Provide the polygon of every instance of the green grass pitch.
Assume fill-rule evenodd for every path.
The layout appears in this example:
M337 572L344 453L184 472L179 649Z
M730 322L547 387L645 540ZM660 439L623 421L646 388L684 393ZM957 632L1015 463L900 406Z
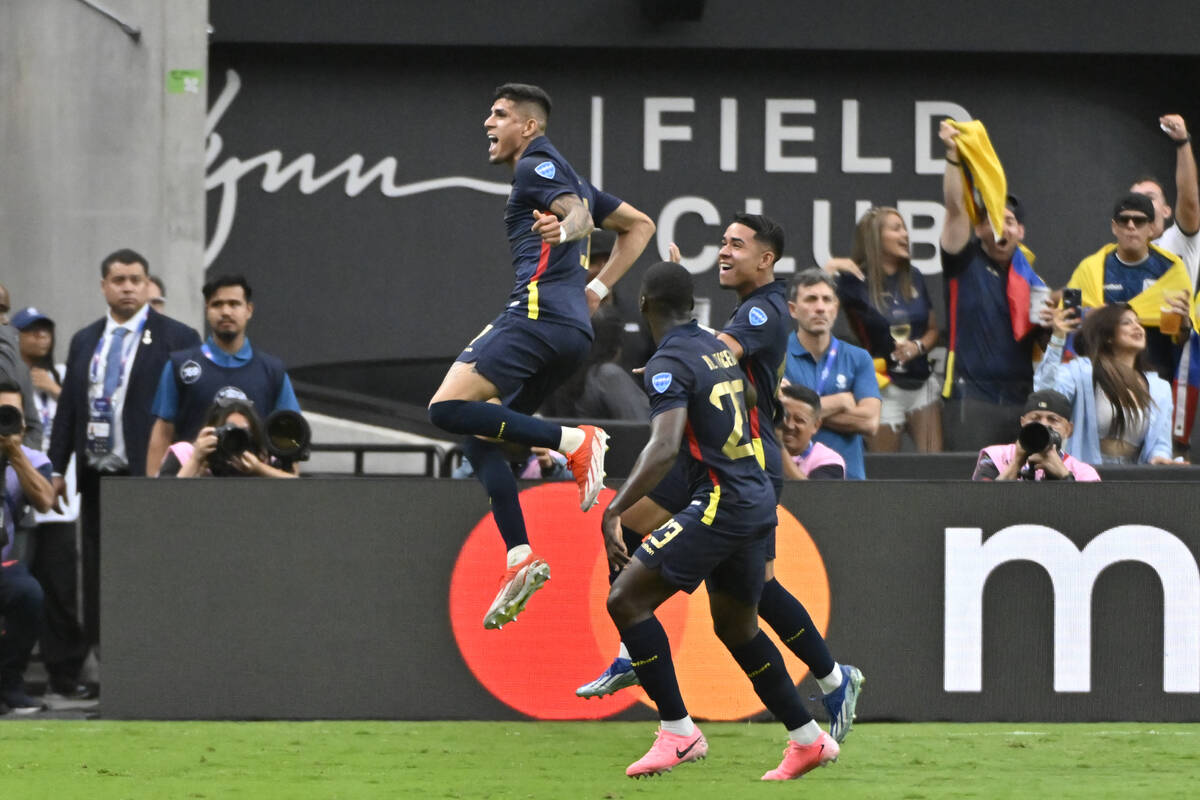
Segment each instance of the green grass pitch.
M1021 723L953 724L857 724L844 745L840 761L788 785L762 783L758 777L779 762L785 736L780 725L764 723L703 723L711 747L708 759L651 779L629 780L622 771L652 744L654 723L582 722L539 723L413 722L71 722L30 719L0 727L0 784L6 797L36 799L177 798L563 798L571 800L677 797L689 800L766 797L851 798L1192 798L1200 795L1200 724L1043 724Z

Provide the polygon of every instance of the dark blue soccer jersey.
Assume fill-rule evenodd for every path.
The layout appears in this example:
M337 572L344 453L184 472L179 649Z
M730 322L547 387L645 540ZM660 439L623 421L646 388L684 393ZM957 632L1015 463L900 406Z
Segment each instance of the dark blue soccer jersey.
M743 350L741 366L757 393L756 406L750 410L749 426L760 465L764 467L773 484L782 487L782 472L780 447L774 433L779 409L776 393L784 368L788 339L794 329L794 322L788 310L786 284L781 280L776 280L757 289L745 297L734 310L723 332L737 340Z
M767 474L759 464L750 432L749 417L744 397L746 377L730 352L718 339L693 322L674 328L666 335L645 368L644 381L651 406L650 419L671 409L687 407L687 423L681 449L687 464L692 503L701 506L703 523L730 532L757 532L775 524L775 493Z
M589 238L551 247L530 229L535 222L534 211L547 213L554 200L563 194L575 194L583 201L597 226L622 203L619 199L597 189L579 176L545 136L533 140L517 163L505 215L505 220L515 274L515 283L508 300L507 312L531 319L548 321L575 326L590 333L591 328L585 293Z

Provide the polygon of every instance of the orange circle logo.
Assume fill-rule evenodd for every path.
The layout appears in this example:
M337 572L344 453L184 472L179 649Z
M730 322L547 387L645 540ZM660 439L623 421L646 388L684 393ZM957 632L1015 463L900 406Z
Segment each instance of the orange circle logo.
M641 688L621 691L602 699L582 700L574 695L575 688L597 676L615 656L619 637L607 614L608 570L600 533L601 510L614 493L606 489L601 495L601 504L585 514L579 512L576 486L570 482L544 484L522 491L520 498L534 552L551 565L551 580L532 599L520 618L500 631L484 630L481 621L494 597L504 561L504 545L490 513L475 526L462 547L451 580L449 604L452 629L465 662L480 683L498 699L526 715L540 719L597 719L614 715L639 701L651 705ZM677 594L655 612L668 634L682 693L691 715L704 719L736 720L764 710L749 682L712 631L707 594L702 585L693 595ZM807 530L781 505L778 510L776 578L805 605L819 630L826 632L830 612L830 589L823 561ZM789 674L798 684L807 668L782 645L766 625L762 626L783 652Z

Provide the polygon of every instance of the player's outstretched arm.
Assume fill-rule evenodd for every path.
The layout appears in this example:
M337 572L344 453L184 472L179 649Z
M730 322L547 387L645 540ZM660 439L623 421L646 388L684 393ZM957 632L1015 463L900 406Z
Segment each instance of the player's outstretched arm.
M602 228L616 233L616 239L606 265L596 277L610 290L629 269L644 250L656 230L654 222L645 214L626 202L622 203L602 221Z
M640 454L630 474L604 511L602 518L602 532L610 566L615 569L625 566L629 559L629 554L624 545L620 530L620 515L659 484L666 476L677 458L687 420L687 407L677 407L654 416L651 420L650 437Z

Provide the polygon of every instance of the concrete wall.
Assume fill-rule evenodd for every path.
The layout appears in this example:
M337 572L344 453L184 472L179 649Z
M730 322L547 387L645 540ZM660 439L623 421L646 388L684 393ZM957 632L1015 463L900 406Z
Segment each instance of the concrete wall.
M59 327L58 357L63 357L69 333L104 313L98 289L100 259L119 247L131 247L144 254L168 286L168 313L196 326L202 321L199 287L202 283L205 78L194 92L168 92L168 70L207 70L207 0L104 0L101 4L141 32L137 42L114 22L78 0L14 0L0 4L0 178L0 279L11 291L14 307L35 304L55 319Z

